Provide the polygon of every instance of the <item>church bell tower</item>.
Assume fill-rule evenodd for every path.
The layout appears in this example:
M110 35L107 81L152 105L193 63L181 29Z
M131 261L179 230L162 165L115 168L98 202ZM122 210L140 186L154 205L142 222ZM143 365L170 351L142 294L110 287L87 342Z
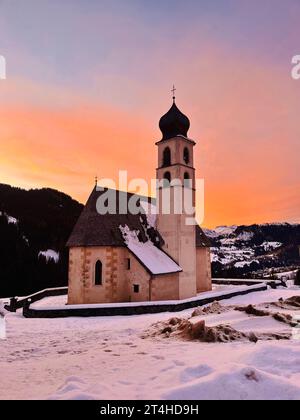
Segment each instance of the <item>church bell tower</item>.
M172 257L181 267L182 271L179 275L179 300L195 296L197 292L196 279L196 239L195 212L191 209L195 207L195 172L193 154L195 142L187 137L190 126L190 121L178 108L175 102L175 96L173 96L173 103L169 111L160 119L159 126L162 133L162 139L156 143L158 147L158 164L157 173L158 189L157 193L159 210L157 220L157 227L165 242L164 251Z

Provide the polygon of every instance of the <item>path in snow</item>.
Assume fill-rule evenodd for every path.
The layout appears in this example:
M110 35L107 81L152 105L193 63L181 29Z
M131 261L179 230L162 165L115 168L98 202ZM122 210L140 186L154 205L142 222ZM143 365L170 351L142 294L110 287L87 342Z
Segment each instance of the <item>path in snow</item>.
M300 399L300 341L221 344L208 344L161 339L142 339L141 334L153 323L177 315L168 313L128 317L48 319L25 319L19 313L6 315L8 340L0 340L0 399L54 398L59 399L132 399L170 398L264 399ZM221 304L253 304L272 301L300 294L299 290L270 290L230 299ZM222 313L222 321L235 322L247 330L250 321L241 318L242 314L238 314L235 320ZM259 328L275 329L275 324L269 325L261 320L253 320L260 323ZM52 298L51 304L60 304L62 297ZM181 317L189 316L192 310L176 314ZM212 315L209 322L216 322L217 315Z

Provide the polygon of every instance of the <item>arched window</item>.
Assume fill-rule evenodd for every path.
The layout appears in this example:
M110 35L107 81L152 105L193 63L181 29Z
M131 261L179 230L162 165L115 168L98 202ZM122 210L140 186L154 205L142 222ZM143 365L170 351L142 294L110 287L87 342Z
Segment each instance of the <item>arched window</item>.
M168 172L165 172L164 177L164 187L169 187L171 182L171 174L168 170Z
M184 150L183 155L183 159L185 163L186 164L188 165L190 161L189 151L187 147L185 147Z
M190 176L188 172L185 172L184 175L184 186L187 187L191 187L191 181Z
M163 152L163 166L166 167L171 165L171 151L169 147L166 147Z
M102 284L102 263L99 259L96 263L95 268L95 277L94 282L96 286L101 286Z

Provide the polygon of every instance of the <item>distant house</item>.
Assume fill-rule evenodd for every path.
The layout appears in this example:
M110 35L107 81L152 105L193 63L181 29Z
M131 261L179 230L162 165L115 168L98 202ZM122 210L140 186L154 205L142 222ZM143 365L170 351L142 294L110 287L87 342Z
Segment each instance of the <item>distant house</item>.
M193 297L198 293L211 290L211 277L210 244L201 227L186 223L186 214L164 213L159 207L155 218L151 213L153 206L150 199L139 196L140 214L120 214L120 201L129 200L133 195L116 191L116 214L108 214L102 215L97 212L97 200L109 191L99 191L95 187L68 241L69 253L69 288L68 303L72 304L177 300ZM187 136L190 125L189 119L176 107L175 99L172 108L160 119L160 126L163 136L156 144L158 148L158 160L157 179L171 181L176 178L182 180L182 195L185 188L190 188L194 204L195 200L195 171L193 161L193 150L196 143ZM174 186L166 184L170 190L172 205L175 198ZM165 187L163 183L157 194L162 194Z

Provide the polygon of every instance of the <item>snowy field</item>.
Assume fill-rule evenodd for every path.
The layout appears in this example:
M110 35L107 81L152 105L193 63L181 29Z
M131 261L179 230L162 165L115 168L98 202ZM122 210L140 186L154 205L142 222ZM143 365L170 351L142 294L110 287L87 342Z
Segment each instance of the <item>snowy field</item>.
M193 309L175 314L168 313L127 317L48 319L25 319L19 314L6 314L7 340L0 340L0 399L296 399L300 399L300 338L281 341L260 341L255 344L248 341L231 343L206 343L161 337L142 337L152 324L175 317L189 318ZM224 313L207 315L195 318L205 319L207 326L229 324L236 329L246 333L251 331L277 333L291 332L292 328L269 317L253 317L243 312L230 310ZM300 295L300 289L294 288L253 293L221 302L222 305L261 304ZM63 304L66 297L54 297L35 303L36 308ZM280 310L286 313L297 314L297 311Z

